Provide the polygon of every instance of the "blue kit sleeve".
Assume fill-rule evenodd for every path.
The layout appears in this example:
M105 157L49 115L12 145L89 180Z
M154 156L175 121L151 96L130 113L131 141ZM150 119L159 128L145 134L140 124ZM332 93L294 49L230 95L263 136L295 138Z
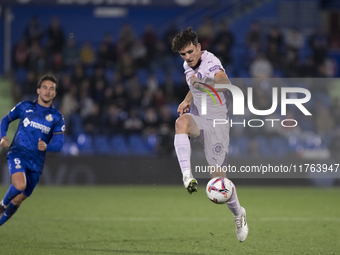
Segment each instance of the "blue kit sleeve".
M57 134L53 135L53 142L48 144L47 147L47 151L52 152L57 152L61 151L63 145L64 139L64 134L62 133Z
M8 117L8 115L4 116L2 120L0 125L2 126L0 127L1 129L0 139L5 136L6 136L9 124L11 122Z

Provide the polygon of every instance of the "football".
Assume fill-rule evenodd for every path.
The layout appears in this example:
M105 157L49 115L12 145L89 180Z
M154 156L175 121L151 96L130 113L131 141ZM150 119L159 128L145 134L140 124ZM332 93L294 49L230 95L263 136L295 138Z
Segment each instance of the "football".
M218 177L211 179L208 183L206 187L206 192L209 199L213 202L217 204L223 204L227 202L231 197L234 190L234 188L233 184L229 179L221 177Z

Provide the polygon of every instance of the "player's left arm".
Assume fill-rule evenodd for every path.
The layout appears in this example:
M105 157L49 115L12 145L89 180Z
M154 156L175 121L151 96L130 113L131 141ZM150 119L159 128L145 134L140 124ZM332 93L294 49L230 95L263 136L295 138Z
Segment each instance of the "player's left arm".
M45 150L49 152L60 152L62 148L64 141L64 135L63 133L53 134L53 142L48 144L47 144L39 138L38 143L38 149L41 151L45 151Z
M60 119L53 129L53 141L54 142L43 145L42 144L42 149L43 149L49 152L60 152L63 146L64 140L64 136L65 126L64 117L63 119L62 115ZM39 146L39 144L38 143L39 150L41 150ZM40 139L39 142L40 144Z
M200 81L194 74L190 77L190 81L193 86L197 89L206 89L210 91L213 91L208 87L210 86L213 88L214 88L216 92L224 92L229 90L226 88L215 88L215 85L218 84L231 84L229 79L225 72L221 70L214 75L214 80L215 82L213 84L205 84Z
M63 146L64 140L64 133L58 133L53 135L53 143L49 143L47 146L47 151L52 152L60 152Z
M218 84L229 84L227 85L231 84L231 83L227 75L224 71L220 71L215 74L214 78L215 84L214 82L213 86L217 92L224 92L228 90L230 89L224 88L215 88L215 85Z

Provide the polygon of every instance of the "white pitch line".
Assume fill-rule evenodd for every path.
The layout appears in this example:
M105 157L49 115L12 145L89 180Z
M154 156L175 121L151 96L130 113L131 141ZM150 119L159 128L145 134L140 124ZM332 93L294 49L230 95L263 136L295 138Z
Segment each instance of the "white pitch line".
M291 221L298 222L312 222L310 221L317 222L326 222L324 221L340 222L340 217L264 217L266 218L261 218L258 220L262 221L266 221L285 222L293 222Z

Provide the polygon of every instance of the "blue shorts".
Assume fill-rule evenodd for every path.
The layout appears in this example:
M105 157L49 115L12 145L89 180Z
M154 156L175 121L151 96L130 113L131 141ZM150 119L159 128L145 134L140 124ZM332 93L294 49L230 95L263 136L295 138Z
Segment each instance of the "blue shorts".
M26 187L23 193L26 197L29 197L32 193L38 182L39 182L40 176L42 172L40 171L32 171L32 165L35 165L29 163L31 162L27 162L21 155L17 154L12 154L7 156L7 160L9 169L10 176L17 172L22 172L25 174L26 178Z

